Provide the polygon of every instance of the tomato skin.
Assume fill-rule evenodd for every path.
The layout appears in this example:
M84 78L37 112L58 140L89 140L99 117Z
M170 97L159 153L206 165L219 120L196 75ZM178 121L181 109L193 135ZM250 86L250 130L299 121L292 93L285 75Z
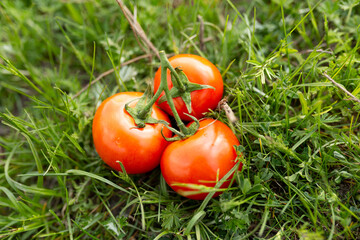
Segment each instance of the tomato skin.
M191 92L192 111L190 115L200 118L204 117L203 113L210 111L207 109L215 109L223 94L223 80L219 71L216 66L206 59L196 55L188 54L180 54L170 58L169 61L173 68L180 67L186 75L190 82L211 86L216 89L204 89ZM174 103L181 119L189 121L192 119L184 114L185 113L189 114L185 104L181 98L179 97L174 98ZM161 68L159 68L155 74L154 83L154 94L159 87L161 80ZM169 114L173 116L172 112L167 102L164 102L158 105ZM167 74L168 87L171 89L173 85L172 85L170 72L168 69ZM160 97L164 95L163 91Z
M217 120L211 119L200 120L200 129L192 136L184 140L177 141L170 144L165 150L162 156L160 164L163 177L170 187L179 194L184 196L183 192L198 191L193 189L182 186L178 186L172 185L177 183L186 184L199 184L211 187L215 186L219 169L218 179L220 180L236 163L237 154L233 146L240 145L238 140L229 127ZM196 200L202 200L206 197L208 193L201 193L199 194L189 195L184 197ZM225 188L229 186L232 175L229 180L224 183L220 188ZM216 197L222 193L218 192L213 196ZM241 171L242 164L239 168Z
M96 112L94 117L92 129L94 144L97 151L102 160L114 170L121 171L120 164L116 161L121 161L127 173L132 174L145 173L155 168L159 164L162 152L168 144L161 134L162 124L146 124L145 128L140 129L136 127L134 120L125 110L125 104L141 97L144 93L134 92L123 92L114 95L106 99L99 107ZM161 119L169 122L169 117L155 105L152 107L152 117L156 119ZM171 137L172 133L165 127L162 131L166 137ZM130 106L137 105L135 100Z

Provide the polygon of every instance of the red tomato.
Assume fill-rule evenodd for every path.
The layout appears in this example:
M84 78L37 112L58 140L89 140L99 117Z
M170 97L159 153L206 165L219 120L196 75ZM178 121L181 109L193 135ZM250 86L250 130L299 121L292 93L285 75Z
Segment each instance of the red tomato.
M196 189L183 186L178 186L175 184L193 184L214 187L217 180L220 180L236 163L237 154L233 146L239 145L239 141L229 127L219 121L212 119L207 119L200 121L200 129L192 136L184 140L173 142L166 148L162 156L160 165L163 176L165 180L173 190L182 195L191 199L202 200L206 197L208 193L200 193L189 195L186 193L196 192ZM223 188L228 187L232 176L220 187ZM213 196L216 197L222 193L218 192ZM241 170L242 165L238 168Z
M127 173L131 174L144 173L153 169L159 164L162 153L168 143L161 135L162 124L146 124L145 128L140 129L136 127L134 120L124 109L125 104L141 97L144 93L134 92L122 92L114 95L106 99L98 108L94 117L92 129L94 143L97 151L102 160L112 168L118 171L122 171L120 165L117 161L122 162ZM161 119L169 122L168 116L155 105L152 107L152 117L156 119ZM171 137L172 133L166 128L163 129L164 136ZM135 100L130 106L137 105Z
M202 114L208 112L208 109L215 109L223 94L223 79L218 69L211 62L206 59L196 55L186 54L181 54L170 58L169 61L174 68L180 67L186 75L190 82L211 86L216 89L205 89L193 91L191 94L192 110L191 114L197 118L201 118L205 116ZM193 120L184 114L185 113L189 114L185 104L181 98L178 97L174 99L174 103L178 113L179 113L181 119L186 120ZM156 92L159 87L161 80L161 68L159 68L155 74L154 83L154 92ZM164 102L158 105L170 115L173 115L171 110L167 102ZM170 71L168 69L167 74L168 87L171 89L173 85L171 79ZM163 92L160 97L165 94Z

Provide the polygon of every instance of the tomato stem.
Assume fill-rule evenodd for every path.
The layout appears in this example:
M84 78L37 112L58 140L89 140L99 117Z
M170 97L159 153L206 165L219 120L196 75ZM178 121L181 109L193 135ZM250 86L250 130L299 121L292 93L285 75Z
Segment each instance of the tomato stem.
M165 53L165 51L163 55L164 61L163 61L166 66L170 71L172 75L173 78L171 78L171 82L172 80L174 85L176 84L178 89L182 92L182 93L186 91L186 88L178 73L170 63L167 58ZM160 58L162 62L161 54L160 57ZM164 75L167 75L167 71L166 74ZM175 84L174 82L175 80Z
M176 71L171 65L166 56L165 51L160 51L161 69L161 81L158 90L142 110L139 112L138 117L140 119L145 119L146 116L156 101L160 96L163 90L165 93L167 101L170 98L173 106L174 106L170 92L167 82L167 70L168 68L173 75L174 79L181 90L181 91L185 91L185 87ZM171 110L174 112L174 109ZM174 117L176 118L175 115L174 113ZM167 89L168 91L165 90Z
M169 88L167 80L167 70L169 69L171 73L172 77L173 84L183 95L187 90L187 86L196 90L210 87L205 85L194 86L189 83L184 83L182 79L179 75L178 70L182 75L181 70L173 68L166 56L165 51L160 51L161 69L161 81L159 87L153 97L147 102L147 94L145 94L139 101L135 108L131 109L127 104L126 108L125 108L128 112L134 119L138 127L141 128L145 126L145 122L148 123L160 123L151 118L151 109L152 107L160 96L163 91L165 94L165 98L172 112L178 127L180 131L172 128L169 125L162 122L165 126L177 135L177 137L168 139L166 139L170 141L178 139L178 138L183 139L192 135L197 131L198 127L198 120L194 117L190 115L186 114L187 115L194 120L195 124L193 124L188 127L183 123L177 111L173 100L173 96ZM190 104L188 104L191 109L191 101L189 97Z
M181 81L179 76L174 68L173 68L168 60L164 51L160 51L161 67L161 81L158 90L150 100L143 108L138 114L138 118L141 119L145 119L151 108L160 96L163 90L165 93L167 101L170 98L173 106L174 106L173 113L175 111L176 113L177 114L174 114L175 119L176 119L175 115L179 116L178 115L174 109L175 109L167 82L167 69L169 69L173 74L174 78L181 89L185 91L185 87L183 83Z
M167 79L167 69L171 70L170 71L174 70L173 74L178 77L178 75L175 70L171 65L166 56L165 51L160 51L161 69L161 80L159 88L157 92L161 91L163 90L165 94L168 104L174 116L176 122L180 130L184 135L188 135L189 131L188 130L182 121L177 112L168 86Z

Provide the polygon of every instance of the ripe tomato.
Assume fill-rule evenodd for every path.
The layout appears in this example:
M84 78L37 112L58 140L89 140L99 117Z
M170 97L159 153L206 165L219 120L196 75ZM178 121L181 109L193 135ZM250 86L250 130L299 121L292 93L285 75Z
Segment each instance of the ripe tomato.
M219 121L211 119L200 120L200 128L194 135L184 140L173 142L166 148L162 156L160 164L162 173L165 180L173 190L182 195L191 199L202 200L206 197L208 193L200 193L194 194L198 190L190 187L182 186L178 186L175 184L192 184L201 185L209 187L214 187L217 180L220 180L236 163L237 154L233 146L240 143L229 127ZM229 186L231 177L220 187L225 188ZM213 196L216 197L222 193L218 192ZM238 168L241 170L242 165ZM188 193L194 193L190 195Z
M208 112L208 109L212 109L216 108L218 103L221 99L223 94L223 79L218 69L211 62L206 59L196 55L186 54L181 54L170 58L169 61L174 68L180 67L186 75L190 82L211 86L216 89L210 89L212 88L193 91L191 94L192 110L191 114L197 118L202 118L204 113ZM185 113L189 114L185 104L181 98L179 97L174 98L174 103L181 119L190 121L192 119L183 114ZM159 68L155 74L154 83L154 92L156 92L159 87L161 80L161 68ZM164 102L158 105L170 115L173 115L171 110L167 102ZM170 71L168 69L167 74L168 87L171 89L173 85L171 81ZM165 94L163 92L160 97Z
M162 152L169 143L161 136L162 124L146 124L145 128L136 128L134 120L125 110L125 104L141 97L144 93L134 92L122 92L114 95L106 99L98 108L94 117L92 129L94 143L97 151L102 160L112 168L118 171L122 171L120 165L117 161L122 162L127 173L131 174L144 173L153 169L159 164ZM155 105L152 107L152 117L156 119L161 119L169 122L168 116ZM164 136L171 137L172 133L166 128L163 129ZM129 105L132 106L136 105L136 100Z

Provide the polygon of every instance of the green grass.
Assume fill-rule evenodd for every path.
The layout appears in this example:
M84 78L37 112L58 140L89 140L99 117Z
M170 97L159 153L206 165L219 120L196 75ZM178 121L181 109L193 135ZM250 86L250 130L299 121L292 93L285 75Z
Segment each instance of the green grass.
M355 96L360 99L360 6L357 0L331 1L289 1L275 0L239 1L198 0L192 1L125 1L154 45L170 54L192 53L204 56L217 65L223 75L226 86L224 95L239 120L231 125L223 112L215 111L209 114L230 125L243 145L245 159L243 171L236 174L232 188L217 198L204 202L185 199L172 191L161 176L160 169L141 175L129 176L112 172L97 155L92 142L91 125L94 112L102 100L119 91L145 91L160 63L156 56L141 59L107 75L78 96L73 98L86 84L93 81L101 74L139 56L149 53L145 45L140 47L128 23L115 0L56 1L44 0L1 0L0 6L0 238L9 239L240 239L360 239L360 104L351 99L322 75L326 72ZM198 14L204 19L204 49L200 48Z

